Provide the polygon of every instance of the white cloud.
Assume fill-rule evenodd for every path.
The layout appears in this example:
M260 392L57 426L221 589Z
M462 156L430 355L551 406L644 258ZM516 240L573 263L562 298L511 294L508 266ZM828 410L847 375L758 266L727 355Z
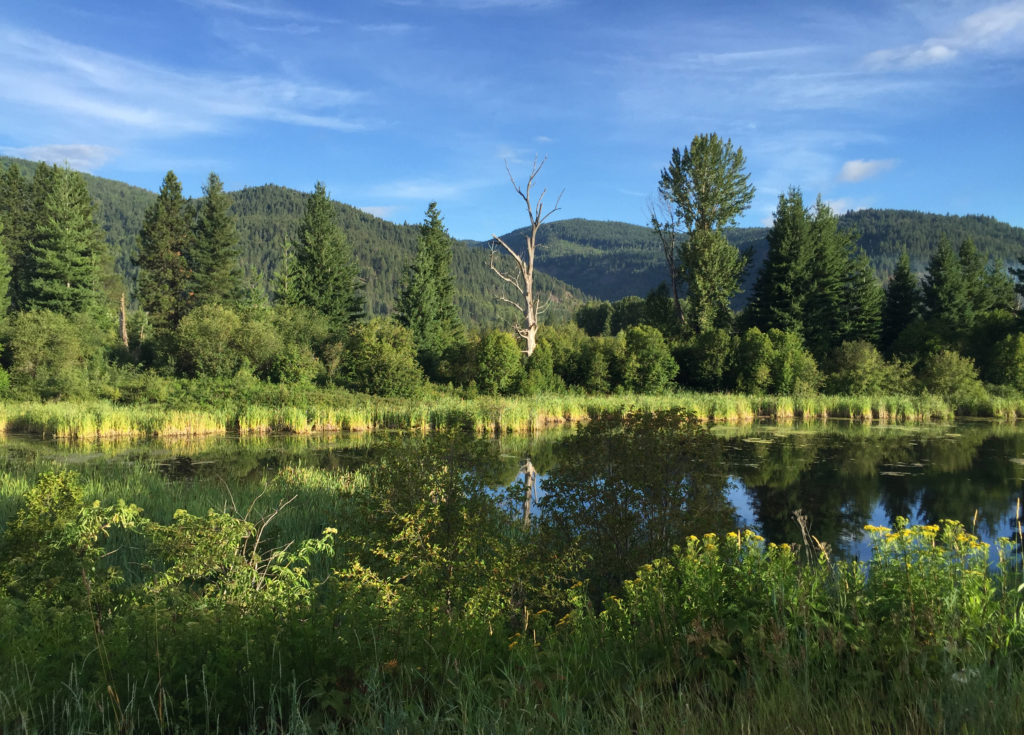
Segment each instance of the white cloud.
M399 210L398 206L388 205L381 206L361 206L359 209L373 216L383 219L389 219L395 212Z
M365 24L358 27L360 31L372 33L376 33L390 35L399 35L407 33L414 29L413 25L406 23L387 23L383 24Z
M434 180L407 180L393 182L372 187L370 195L380 197L391 197L399 199L413 199L425 201L436 201L458 197L466 188L459 184L446 183Z
M244 2L240 0L181 0L186 3L194 6L203 7L267 19L310 20L314 17L304 12L279 7L273 4L265 2Z
M942 64L950 62L966 52L992 53L1013 48L1019 49L1024 47L1024 0L992 6L964 18L945 36L926 39L922 43L891 49L883 49L869 53L865 60L871 68L917 68Z
M234 76L180 71L61 41L51 36L0 26L0 100L47 109L66 117L82 117L149 134L168 135L217 131L236 120L258 120L347 131L364 129L367 124L351 118L346 112L364 96L352 90L301 83L293 80L259 75Z
M8 155L35 161L44 161L50 163L65 164L76 170L93 171L100 167L116 153L111 149L102 145L80 144L56 144L54 145L34 146L18 148L5 148L4 152Z
M841 215L851 211L855 211L867 208L869 205L863 201L842 197L825 200L825 204L829 206L836 214Z
M856 159L854 160L846 161L842 166L839 176L839 180L845 182L859 182L877 175L892 168L896 163L895 159L880 159L872 160Z

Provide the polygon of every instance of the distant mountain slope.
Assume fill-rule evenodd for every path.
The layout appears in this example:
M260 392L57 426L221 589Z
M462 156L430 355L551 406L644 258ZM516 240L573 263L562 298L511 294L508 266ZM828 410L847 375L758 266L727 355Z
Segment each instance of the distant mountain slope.
M538 233L537 265L539 269L577 287L595 298L613 300L629 295L644 295L666 279L666 267L659 239L651 228L622 223L579 219L570 219L544 224ZM944 237L955 245L970 237L983 255L1012 266L1024 256L1024 228L1015 227L986 216L937 215L905 210L872 209L848 213L840 217L840 228L857 233L859 243L867 252L880 278L885 279L892 273L902 247L906 244L914 270L923 273L934 249ZM736 228L727 231L728 239L741 250L751 250L752 260L744 284L748 291L767 252L766 228ZM526 231L524 227L501 236L506 242L522 244Z
M243 267L246 277L253 286L271 291L285 242L295 242L308 194L284 187L269 184L231 192L232 208L239 231ZM393 308L404 269L414 259L419 230L417 225L395 225L345 204L335 203L341 225L351 244L365 282L368 308L372 314L387 314ZM145 211L156 198L156 193L113 180L83 174L96 206L96 216L113 250L117 270L123 276L130 291L135 287L137 268L131 263ZM487 255L458 241L454 249L453 264L456 272L457 304L463 317L471 324L490 325L507 323L512 315L509 308L495 300L499 280L489 271ZM552 319L567 318L586 297L581 291L545 274L538 274L537 287L552 302L547 316ZM0 157L0 167L14 163L30 178L38 164L23 160Z

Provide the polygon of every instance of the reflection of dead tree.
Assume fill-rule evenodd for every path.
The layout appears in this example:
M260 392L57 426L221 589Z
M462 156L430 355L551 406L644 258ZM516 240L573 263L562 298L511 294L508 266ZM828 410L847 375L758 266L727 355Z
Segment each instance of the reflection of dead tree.
M535 348L540 315L547 305L541 305L534 291L534 270L537 233L542 223L559 209L560 194L553 208L544 214L543 201L547 189L542 190L536 201L532 200L534 183L547 158L538 162L535 158L525 189L518 184L512 174L506 160L506 169L515 191L525 202L530 222L530 234L525 238L526 254L519 253L498 236L492 235L490 267L504 282L511 285L519 294L513 299L499 295L499 300L512 305L522 314L522 321L515 327L517 334L525 341L524 354L531 356ZM517 270L510 275L498 269L495 258L499 255L498 244L513 258Z
M523 524L525 528L529 528L531 517L531 506L532 502L536 496L537 482L538 477L537 472L530 458L526 458L524 463L520 470L523 475L523 481L525 492L523 503Z

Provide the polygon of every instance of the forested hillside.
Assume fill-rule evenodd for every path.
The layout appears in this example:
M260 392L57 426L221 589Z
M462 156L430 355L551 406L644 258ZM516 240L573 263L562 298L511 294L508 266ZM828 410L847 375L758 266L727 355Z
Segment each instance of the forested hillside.
M251 288L267 292L271 290L285 243L294 242L309 193L269 184L229 193L239 236L245 277ZM345 204L335 203L341 226L351 244L364 281L368 313L385 315L393 309L403 272L414 257L419 230L418 225L396 225ZM156 193L112 180L84 174L88 190L95 204L96 216L113 250L116 269L124 278L129 293L134 293L137 269L132 260L145 211L156 199ZM508 320L507 309L494 298L499 283L488 267L488 256L478 249L456 242L453 262L456 278L456 303L464 320L473 324L501 324ZM556 319L569 318L578 304L586 298L582 292L542 273L538 274L537 287L551 299L550 317ZM23 160L0 157L0 167L14 163L30 178L37 164Z
M598 299L615 300L631 295L644 296L665 279L665 262L658 236L650 228L623 223L580 219L571 219L544 224L539 233L538 268ZM939 215L905 210L869 209L846 213L839 218L839 228L857 233L860 246L866 251L877 275L884 281L892 274L902 248L906 245L914 272L923 273L930 257L945 237L953 246L971 238L982 257L1013 265L1024 256L1024 228L1015 227L986 216ZM755 275L767 253L766 228L733 228L726 230L729 241L742 251L750 250L753 258L744 281L744 290L748 295ZM522 242L525 230L520 229L502 236L507 242Z

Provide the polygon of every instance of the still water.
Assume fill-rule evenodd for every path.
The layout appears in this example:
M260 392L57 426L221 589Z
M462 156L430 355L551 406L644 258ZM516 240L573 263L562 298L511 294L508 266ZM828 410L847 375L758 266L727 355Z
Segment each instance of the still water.
M593 553L607 554L609 563L629 568L692 533L750 528L773 542L800 542L801 534L792 514L799 509L809 518L810 532L843 558L866 557L864 525L892 525L900 515L917 524L948 518L959 520L985 540L1014 535L1024 479L1024 426L984 422L905 426L830 421L812 423L717 425L696 434L654 431L610 437L598 431L559 430L535 436L487 439L486 464L467 467L526 519L545 522L587 539ZM7 468L49 462L73 465L145 465L174 482L213 476L226 485L272 476L283 467L298 465L344 470L363 468L426 438L380 434L336 434L313 436L216 437L187 440L152 440L75 444L13 436L0 440L0 458Z

